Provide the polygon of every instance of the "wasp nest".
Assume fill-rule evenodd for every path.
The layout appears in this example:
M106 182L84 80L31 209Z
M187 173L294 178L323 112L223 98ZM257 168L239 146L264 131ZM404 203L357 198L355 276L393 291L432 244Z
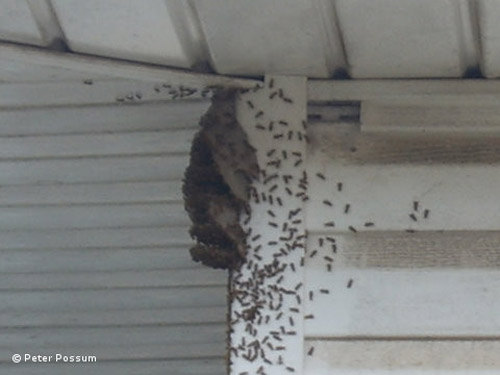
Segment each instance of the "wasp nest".
M235 92L231 90L220 90L212 97L212 106L200 120L201 129L196 135L192 143L190 163L185 173L183 188L185 207L192 222L190 234L198 243L190 249L192 259L214 268L233 268L245 258L246 248L245 240L246 236L239 223L240 214L248 209L249 186L252 180L258 176L258 168L254 150L248 143L246 134L236 120L235 113Z

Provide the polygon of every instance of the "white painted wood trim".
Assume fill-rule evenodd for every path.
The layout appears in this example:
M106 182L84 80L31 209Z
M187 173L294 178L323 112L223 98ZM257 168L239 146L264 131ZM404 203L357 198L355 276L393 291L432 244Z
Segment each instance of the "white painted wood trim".
M420 375L458 375L496 375L500 366L500 362L498 354L500 350L500 341L485 340L475 341L441 340L307 340L306 349L314 348L314 355L306 357L304 373L318 375L399 375L403 374Z
M104 58L79 54L56 52L34 47L21 46L8 43L0 43L0 56L6 60L11 60L14 65L16 61L30 61L35 65L68 69L87 72L91 78L93 74L106 75L110 77L159 83L167 83L173 85L180 85L198 87L203 87L215 85L219 85L224 87L251 88L255 87L261 81L250 79L234 78L217 75L203 74L152 65L122 61L109 58Z
M250 201L251 214L249 220L242 219L243 227L251 231L245 264L231 275L231 292L234 298L231 304L231 361L230 374L237 375L246 371L250 373L280 374L301 373L303 365L303 287L304 283L303 262L306 238L304 209L307 181L305 170L306 149L305 124L307 103L305 78L299 77L286 77L273 76L266 77L265 88L241 96L237 102L237 118L247 132L250 144L254 147L261 172L260 180L253 183L254 194ZM246 317L249 309L258 305L252 295L252 288L247 288L247 283L258 286L257 299L260 305L259 312L254 321ZM282 159L284 151L288 156L275 165L276 160ZM250 343L255 340L258 344L258 350ZM291 230L284 229L285 222Z
M337 81L331 80L308 80L308 101L340 101L390 99L395 100L406 100L431 99L435 102L438 97L442 104L444 99L453 102L465 99L475 101L487 99L496 102L500 102L500 82L493 80L478 80L442 79L438 80L341 80Z

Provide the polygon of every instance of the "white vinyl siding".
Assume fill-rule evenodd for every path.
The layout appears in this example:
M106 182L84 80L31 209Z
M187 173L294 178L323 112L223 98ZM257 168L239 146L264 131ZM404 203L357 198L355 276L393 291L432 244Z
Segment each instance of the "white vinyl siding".
M183 101L144 98L140 103L124 104L116 102L120 85L142 86L155 93L153 84L112 81L93 86L73 81L46 87L42 84L0 85L0 97L9 99L0 103L0 208L0 369L8 374L165 374L201 374L220 375L225 372L226 273L206 268L192 262L188 251L192 241L188 234L189 222L183 206L181 187L184 170L188 163L191 140L198 127L199 118L208 109L209 101L202 99ZM11 357L13 353L96 355L98 363L65 365L12 364ZM87 100L70 87L83 87Z

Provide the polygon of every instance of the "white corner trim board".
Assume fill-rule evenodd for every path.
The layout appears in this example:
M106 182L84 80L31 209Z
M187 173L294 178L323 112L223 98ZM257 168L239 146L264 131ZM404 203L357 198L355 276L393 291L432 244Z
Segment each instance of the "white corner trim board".
M260 181L254 183L250 203L251 215L243 221L244 228L250 231L246 262L240 269L233 272L231 279L231 303L230 374L280 374L301 373L303 365L303 259L306 241L304 207L308 180L305 172L306 156L306 81L304 77L266 77L265 88L240 95L237 101L237 118L247 133L250 144L256 148L257 159L261 170Z

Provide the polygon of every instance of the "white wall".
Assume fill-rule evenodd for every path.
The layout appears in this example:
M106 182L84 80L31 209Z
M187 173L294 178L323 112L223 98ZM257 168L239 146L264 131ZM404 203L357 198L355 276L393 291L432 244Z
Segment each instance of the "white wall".
M0 84L0 101L0 141L3 145L0 157L0 298L0 359L3 372L11 374L87 374L91 372L111 374L222 374L225 370L226 273L202 267L192 262L188 251L191 241L181 195L181 181L188 159L191 137L197 129L199 117L208 109L209 101L201 99L173 101L154 90L155 84L111 81L86 84L80 80L49 87L43 84ZM10 359L13 353L97 355L97 364L49 365L12 364ZM144 96L129 103L118 102L117 98L139 87Z

